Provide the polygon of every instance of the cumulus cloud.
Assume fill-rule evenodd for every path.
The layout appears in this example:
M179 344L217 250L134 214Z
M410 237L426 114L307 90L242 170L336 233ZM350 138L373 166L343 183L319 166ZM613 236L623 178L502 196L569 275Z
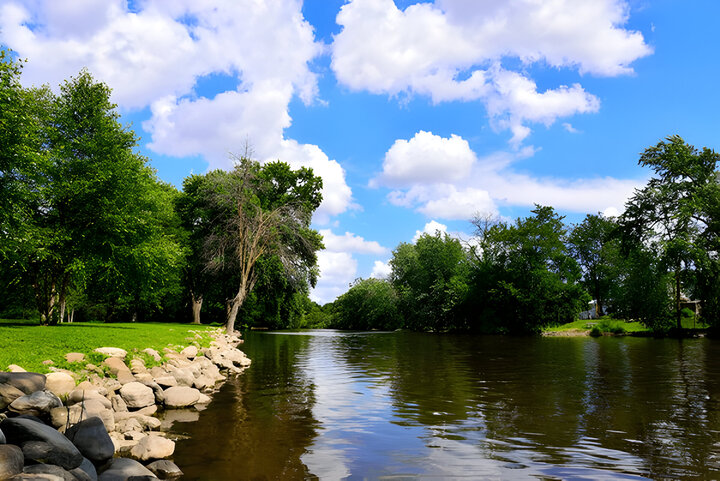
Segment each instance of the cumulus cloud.
M387 263L382 261L376 260L374 263L372 271L370 277L378 279L387 279L390 275L392 271L391 266Z
M323 237L326 250L333 252L351 252L367 254L387 254L389 250L375 241L368 241L361 237L349 232L345 232L344 235L336 235L329 229L323 229L319 231Z
M284 130L292 124L287 105L296 95L309 104L317 95L317 78L307 65L323 51L323 46L314 40L313 27L303 18L301 1L293 0L276 1L271 4L252 0L204 2L186 0L141 2L138 11L130 12L125 0L22 0L9 0L0 7L0 40L31 60L24 69L23 78L27 83L56 85L86 66L99 79L113 87L113 99L126 109L150 107L151 116L142 126L152 136L147 147L157 153L179 157L197 155L208 161L210 168L232 168L231 153L241 153L246 140L250 141L256 157L261 161L284 160L294 167L309 166L324 179L323 203L316 213L315 221L321 223L353 207L351 190L346 181L344 169L315 145L305 144L284 137ZM198 80L213 73L235 78L237 89L220 92L212 98L198 97L196 90Z
M371 186L380 184L405 186L416 182L441 181L451 181L458 180L469 174L476 158L467 141L454 134L448 138L444 138L425 131L419 131L411 140L398 139L386 153L380 178L371 180Z
M518 144L530 133L527 122L553 123L558 117L597 111L600 101L577 84L539 91L534 81L519 71L510 71L500 66L505 58L519 59L523 66L538 64L561 68L577 69L579 73L611 76L632 73L631 62L652 52L640 33L624 29L628 16L628 6L624 0L560 0L549 2L530 0L506 1L438 0L434 3L413 4L401 11L392 0L353 0L343 6L336 20L344 29L335 37L332 47L332 68L340 82L352 89L392 95L416 94L429 96L433 102L482 100L495 127L512 131L512 142Z
M447 225L438 222L434 220L429 221L431 222L426 223L422 230L417 230L415 235L412 240L413 243L417 242L418 239L424 234L435 235L438 233L447 234Z
M481 158L472 153L474 161L470 171L454 182L435 181L431 177L421 180L411 172L407 178L397 177L388 183L384 171L376 178L378 183L389 187L406 184L408 188L392 190L387 197L390 204L414 209L428 217L452 220L467 220L477 213L497 215L499 205L528 207L538 203L573 212L599 212L608 209L612 212L620 210L636 188L644 184L645 179L586 178L582 179L536 178L513 170L513 162L532 154L525 149L515 153L501 152ZM416 156L408 156L405 160L406 171L413 172L413 163ZM433 155L443 158L443 154L433 151ZM417 157L422 158L422 154L418 153ZM397 140L391 149L398 144Z

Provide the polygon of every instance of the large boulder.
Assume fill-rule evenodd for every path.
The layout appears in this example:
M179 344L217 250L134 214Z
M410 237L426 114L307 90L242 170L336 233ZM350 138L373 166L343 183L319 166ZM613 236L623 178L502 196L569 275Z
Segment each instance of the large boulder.
M171 371L171 375L175 378L178 386L186 386L190 387L193 385L195 377L192 371L188 369L184 368L176 368Z
M157 362L161 362L162 358L158 351L155 350L150 348L148 348L143 350L143 352L149 355Z
M127 356L127 351L119 348L111 347L102 347L100 348L96 348L95 351L106 356L111 357L116 357L122 360Z
M98 476L98 481L128 481L129 478L136 476L154 476L153 473L137 461L127 458L114 458L108 469L107 469Z
M29 419L19 418L8 418L0 423L0 428L5 434L9 443L20 446L25 458L40 463L55 464L69 470L77 467L82 463L83 457L79 450L63 435L53 428Z
M198 354L198 347L192 345L185 348L180 353L189 359L194 359Z
M0 383L0 410L4 410L9 405L16 399L25 395L25 393L19 389L9 384L5 383Z
M106 427L103 422L99 417L91 417L70 427L65 434L68 439L76 446L83 456L97 465L103 464L113 457L114 453L114 446L107 432Z
M169 457L173 454L175 447L175 442L161 436L153 435L145 437L136 445L131 449L130 453L133 457L143 461L154 459L161 459Z
M8 384L20 390L26 394L28 394L45 389L46 377L42 374L30 372L0 372L0 383Z
M20 414L28 414L36 416L41 416L48 413L54 408L63 406L62 402L56 395L51 392L46 390L42 390L17 398L9 405L9 409L14 412Z
M95 400L99 402L108 409L112 409L112 404L110 400L109 400L98 391L96 390L85 390L75 389L69 393L67 401L67 405L74 405L80 403L85 402L91 399Z
M198 402L201 393L197 389L186 386L174 386L176 387L171 387L164 391L165 399L165 407L177 408L191 406Z
M136 380L129 368L125 364L121 358L117 357L111 357L104 360L103 364L109 368L111 373L116 376L118 381L123 385Z
M46 375L46 384L45 388L57 396L64 396L69 394L75 387L75 381L72 376L64 372L53 372Z
M164 480L177 478L183 475L183 473L178 466L174 463L168 460L158 460L151 463L146 466L149 470L153 472L157 477Z
M13 445L9 445L0 445L0 480L4 480L12 478L13 476L23 472L24 460L24 456L22 450L18 447Z
M62 467L50 464L38 464L27 466L23 469L24 474L47 475L55 476L64 481L77 481L77 478L69 471L62 468ZM53 479L48 477L43 479Z
M139 382L131 382L122 386L120 390L120 395L125 402L128 408L142 408L155 403L155 395L152 388L145 385Z
M96 469L92 462L86 458L84 458L80 466L70 471L75 477L77 481L97 481L98 477Z
M85 355L82 353L73 352L65 354L65 358L68 363L80 362L84 362L85 360Z

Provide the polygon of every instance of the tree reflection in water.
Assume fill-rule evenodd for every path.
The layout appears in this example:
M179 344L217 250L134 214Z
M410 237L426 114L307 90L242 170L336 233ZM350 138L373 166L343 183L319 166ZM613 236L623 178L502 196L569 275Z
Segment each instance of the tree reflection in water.
M441 477L465 476L502 479L571 478L711 478L719 476L720 344L709 340L663 340L628 338L523 338L394 333L344 333L318 331L288 334L248 333L244 347L254 362L250 370L225 386L197 423L180 425L193 439L179 443L175 458L191 479L375 479L382 476Z

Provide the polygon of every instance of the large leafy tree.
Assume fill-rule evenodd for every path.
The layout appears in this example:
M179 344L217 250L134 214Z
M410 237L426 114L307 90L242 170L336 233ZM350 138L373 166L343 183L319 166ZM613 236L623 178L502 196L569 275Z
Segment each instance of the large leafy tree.
M581 223L574 226L568 237L568 245L572 256L576 259L582 270L583 280L586 287L596 301L597 314L603 317L610 294L611 287L616 280L616 264L620 256L618 242L614 235L617 225L614 219L598 215L587 215Z
M571 322L591 298L580 284L581 270L569 252L566 243L566 230L561 217L549 206L536 206L532 216L518 220L513 224L498 222L490 226L475 226L482 229L480 240L480 258L475 269L475 287L479 302L478 309L487 322L494 322L496 330L519 333L535 332L548 325Z
M393 330L402 327L402 320L399 309L398 297L394 288L387 280L370 278L356 280L347 292L340 296L334 303L333 325L342 329L366 330L375 329Z
M625 243L629 245L641 245L658 252L661 263L672 276L672 288L677 328L681 328L681 297L683 293L700 295L708 308L705 313L711 321L717 321L718 313L714 308L720 295L714 275L717 271L720 231L720 189L718 185L717 165L720 155L707 148L699 150L675 135L669 137L644 151L639 160L639 165L651 167L655 174L644 188L637 190L626 205L626 209L620 220L622 225Z
M311 217L321 202L322 180L305 167L294 171L286 163L274 162L262 165L245 157L239 159L233 172L214 171L208 174L208 183L203 193L205 209L210 213L210 224L203 241L203 252L207 270L214 275L223 275L233 279L236 287L227 300L226 332L233 332L238 312L258 281L261 271L257 265L262 258L276 258L289 282L298 286L314 285L317 277L317 250L322 248L322 237L310 227Z
M434 235L426 234L421 235L414 244L402 243L393 251L393 258L389 261L392 268L390 280L397 292L402 313L405 318L405 326L417 330L427 330L442 331L464 329L465 323L462 307L468 293L468 255L459 240L438 232Z

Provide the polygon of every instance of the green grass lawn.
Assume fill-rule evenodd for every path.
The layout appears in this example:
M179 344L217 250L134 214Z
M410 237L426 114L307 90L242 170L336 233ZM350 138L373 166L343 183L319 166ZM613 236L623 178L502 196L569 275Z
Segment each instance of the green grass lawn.
M96 347L118 347L126 350L130 353L136 350L141 351L146 348L152 348L161 352L164 347L187 346L191 341L185 338L193 337L196 331L207 332L211 327L188 324L162 323L76 323L51 326L42 326L22 320L0 320L0 370L6 370L8 365L16 364L29 371L45 373L49 369L41 363L45 360L52 360L57 367L68 367L63 355L70 352L92 353ZM200 345L209 345L210 339L208 335L204 335Z
M544 331L551 332L573 331L571 330L585 331L589 330L596 325L600 327L602 331L612 332L618 328L622 328L625 333L644 332L649 332L652 330L641 323L636 321L632 322L603 318L605 319L583 320L577 320L573 322L558 326L548 328ZM708 326L699 322L694 323L692 319L685 318L681 321L684 329L705 328Z

